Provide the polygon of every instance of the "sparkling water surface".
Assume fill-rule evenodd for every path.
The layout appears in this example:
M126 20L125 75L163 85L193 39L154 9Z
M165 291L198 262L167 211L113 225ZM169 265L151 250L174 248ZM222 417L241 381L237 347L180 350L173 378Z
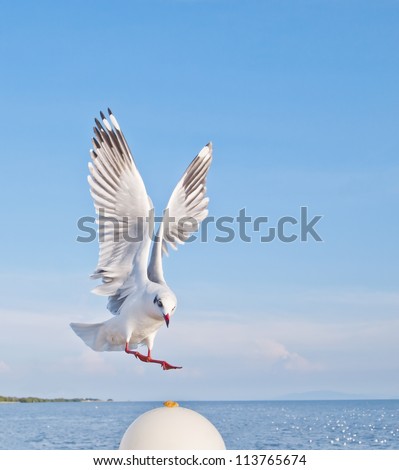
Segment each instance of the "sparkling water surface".
M234 402L180 402L181 405L201 413L214 424L222 435L228 449L373 449L399 449L399 400L341 400L337 401L246 401ZM0 449L117 449L124 432L134 419L146 411L163 405L159 402L85 402L81 403L16 403L0 405Z

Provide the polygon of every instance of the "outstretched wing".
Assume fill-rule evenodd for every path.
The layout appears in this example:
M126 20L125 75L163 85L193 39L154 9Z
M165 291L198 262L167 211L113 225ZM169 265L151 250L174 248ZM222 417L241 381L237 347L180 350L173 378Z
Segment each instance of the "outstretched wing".
M177 244L183 244L193 232L197 231L200 223L208 214L208 208L209 198L205 197L206 189L205 185L207 174L211 164L212 158L212 144L208 143L199 153L194 159L175 188L170 198L167 206L153 245L150 262L148 268L148 278L154 282L165 283L162 266L162 253L168 253L167 244L177 250Z
M146 276L148 256L151 240L148 221L151 205L142 179L138 171L131 153L118 123L110 110L108 109L110 123L102 113L100 113L102 122L95 118L96 127L94 127L93 150L90 151L92 160L89 164L90 174L88 178L96 211L98 215L99 235L99 256L97 268L91 277L95 279L102 278L103 284L95 288L93 292L100 295L113 295L121 287L132 271L142 276Z

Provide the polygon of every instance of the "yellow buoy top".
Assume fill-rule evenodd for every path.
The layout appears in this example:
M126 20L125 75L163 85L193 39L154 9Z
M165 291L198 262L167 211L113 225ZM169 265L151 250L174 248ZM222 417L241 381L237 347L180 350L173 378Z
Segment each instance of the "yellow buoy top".
M180 405L177 402L171 401L170 400L163 403L164 406L170 408L177 407Z

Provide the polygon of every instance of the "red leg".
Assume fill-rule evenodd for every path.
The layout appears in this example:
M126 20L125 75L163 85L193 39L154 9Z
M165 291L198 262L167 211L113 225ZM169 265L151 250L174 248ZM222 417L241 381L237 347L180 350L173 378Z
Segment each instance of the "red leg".
M160 364L163 370L180 369L183 367L179 366L174 366L165 361L161 360L152 359L150 350L148 348L148 355L146 356L143 355L137 351L130 350L128 347L128 343L126 343L125 350L126 354L132 354L137 358L143 362Z

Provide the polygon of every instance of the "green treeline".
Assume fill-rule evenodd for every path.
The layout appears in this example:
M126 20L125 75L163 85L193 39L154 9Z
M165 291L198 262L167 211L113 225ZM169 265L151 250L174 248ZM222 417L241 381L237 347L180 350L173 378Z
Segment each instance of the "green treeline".
M14 397L0 396L0 402L9 402L30 403L53 402L73 402L96 401L100 401L100 400L93 398L77 398L69 399L61 398L47 399L35 397L21 397L23 398Z

